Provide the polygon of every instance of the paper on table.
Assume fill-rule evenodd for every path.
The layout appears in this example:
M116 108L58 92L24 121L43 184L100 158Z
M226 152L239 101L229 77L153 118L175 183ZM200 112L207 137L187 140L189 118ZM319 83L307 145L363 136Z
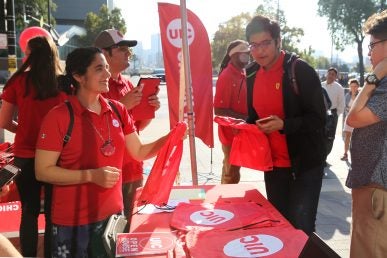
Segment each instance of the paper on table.
M152 204L148 204L144 205L138 207L138 213L141 214L153 214L165 212L173 212L175 207L180 203L189 203L189 200L187 199L181 199L177 200L169 200L166 206L159 207Z

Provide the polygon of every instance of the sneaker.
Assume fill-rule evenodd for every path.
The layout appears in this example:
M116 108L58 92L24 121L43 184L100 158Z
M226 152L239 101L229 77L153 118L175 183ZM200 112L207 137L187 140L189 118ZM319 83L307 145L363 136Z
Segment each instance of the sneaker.
M346 152L341 158L342 161L344 161L348 160L348 156Z

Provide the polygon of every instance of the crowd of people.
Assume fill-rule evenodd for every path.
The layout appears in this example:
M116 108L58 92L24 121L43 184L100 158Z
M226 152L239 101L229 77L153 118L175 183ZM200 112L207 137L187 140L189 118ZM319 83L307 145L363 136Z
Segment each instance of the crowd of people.
M168 134L146 145L140 140L139 133L150 124L151 119L134 121L130 112L142 99L142 92L121 74L128 67L131 49L138 41L125 39L115 28L101 31L94 41L94 46L77 48L66 57L65 72L60 68L57 48L50 37L37 36L28 41L25 62L7 82L1 96L0 127L15 133L14 162L22 171L15 180L22 207L20 229L21 256L36 257L38 237L37 221L40 212L41 190L44 189L44 213L46 219L44 257L88 256L93 257L109 257L102 241L102 236L110 216L123 213L130 220L136 189L143 185L143 160L154 156L167 140ZM222 61L214 101L215 115L235 118L253 125L267 136L273 165L272 169L264 173L266 196L273 205L293 226L309 235L315 231L315 222L326 161L334 143L339 115L343 114L344 153L341 159L346 161L350 152L351 164L346 185L353 190L351 257L383 257L387 252L387 216L384 211L387 204L386 161L387 79L387 10L373 15L364 23L364 32L370 35L369 54L373 72L368 75L361 90L358 80L348 81L350 90L346 95L343 86L338 83L338 70L333 67L327 70L326 81L321 82L317 73L308 63L282 48L281 28L278 22L262 15L254 16L245 28L246 40L236 39L229 43ZM240 167L229 163L233 139L238 132L219 125L219 139L224 153L221 184L240 183ZM0 237L0 255L20 255L8 242ZM157 93L148 98L148 103L156 110L161 108ZM10 188L4 185L0 193L5 196Z

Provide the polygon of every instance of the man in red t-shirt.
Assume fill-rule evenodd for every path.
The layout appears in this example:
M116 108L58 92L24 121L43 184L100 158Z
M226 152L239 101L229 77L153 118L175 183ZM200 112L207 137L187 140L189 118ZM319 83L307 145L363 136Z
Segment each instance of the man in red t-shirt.
M241 119L246 119L247 115L246 78L245 67L249 60L249 51L248 42L241 40L235 40L229 44L225 56L222 61L218 78L216 85L216 91L214 101L214 111L217 116L226 116ZM240 179L240 167L229 164L229 159L232 141L234 136L231 128L227 128L223 126L219 125L218 130L219 139L222 144L222 149L224 153L221 184L239 183Z
M129 67L129 60L132 54L130 48L137 45L137 41L133 40L125 40L120 32L114 29L109 29L101 32L96 38L94 42L94 46L101 48L106 59L109 65L109 70L111 74L109 81L109 92L102 95L105 97L119 101L125 105L129 113L131 113L131 109L140 103L142 96L141 90L134 87L130 81L122 76L121 72ZM133 159L127 152L124 158L122 173L123 177L123 188L124 214L130 219L133 206L134 196L137 188L143 186L143 163ZM150 105L154 106L155 110L156 110L161 106L157 95L151 95L148 100ZM150 123L151 119L147 120L135 121L137 131L141 131Z

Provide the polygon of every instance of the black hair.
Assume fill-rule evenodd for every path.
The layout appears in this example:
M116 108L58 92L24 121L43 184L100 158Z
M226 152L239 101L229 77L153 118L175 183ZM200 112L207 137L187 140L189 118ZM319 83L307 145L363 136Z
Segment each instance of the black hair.
M365 23L363 29L365 33L373 36L379 39L387 39L387 10L385 10L379 13L376 13L369 17Z
M25 88L26 86L25 96L29 96L31 88L34 88L36 94L33 98L43 100L48 98L57 96L59 93L57 78L62 71L60 64L57 48L54 42L50 37L38 36L29 40L27 44L30 53L20 68L13 74L4 87L5 88L17 77L27 71Z
M235 40L231 42L230 42L227 48L224 58L222 60L220 67L219 74L225 69L229 62L230 62L231 58L229 55L230 52L233 48L242 43L245 43L245 41L241 40L237 39L239 40Z
M278 39L280 36L280 27L277 21L271 19L267 17L260 15L256 15L258 16L253 17L251 21L247 24L246 29L246 33L245 31L247 41L249 42L250 36L254 34L262 32L266 32L270 33L271 37L274 39Z
M95 58L96 54L102 54L102 52L99 48L95 47L86 47L82 48L78 48L69 53L66 59L66 69L65 67L66 75L61 76L58 80L61 90L69 94L75 94L79 86L79 84L72 75L78 74L76 75L82 75L86 74L88 68L91 64Z
M328 73L330 71L334 71L336 75L338 75L338 71L335 67L331 67L328 69Z

